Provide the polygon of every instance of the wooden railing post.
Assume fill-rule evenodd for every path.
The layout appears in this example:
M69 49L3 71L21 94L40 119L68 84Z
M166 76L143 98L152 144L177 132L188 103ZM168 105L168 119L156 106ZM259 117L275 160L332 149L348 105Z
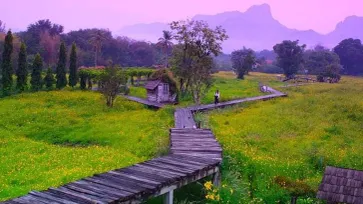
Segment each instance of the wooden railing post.
M217 172L213 174L213 185L217 187L219 187L221 183L221 178L220 167L218 167L218 171Z
M173 191L175 190L170 190L169 192L165 194L164 204L173 204Z

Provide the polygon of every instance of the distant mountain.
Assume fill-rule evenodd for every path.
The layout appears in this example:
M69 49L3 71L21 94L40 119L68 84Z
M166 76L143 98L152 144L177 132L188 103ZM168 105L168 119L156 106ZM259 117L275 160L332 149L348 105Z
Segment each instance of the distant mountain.
M329 47L334 47L342 40L349 37L358 38L363 40L363 17L359 17L355 16L347 17L344 21L339 23L334 31L326 35L320 34L312 30L298 30L288 28L272 17L270 6L267 4L253 6L245 12L234 11L226 12L214 15L197 15L192 19L207 21L210 26L214 27L220 25L225 29L230 37L223 45L224 50L223 51L228 53L236 49L242 48L244 46L257 50L270 49L277 43L281 42L283 40L294 40L298 39L309 47L319 44ZM154 42L161 36L162 30L167 30L171 28L168 25L163 23L155 23L151 24L140 24L123 27L117 34L122 35L141 40L145 40Z

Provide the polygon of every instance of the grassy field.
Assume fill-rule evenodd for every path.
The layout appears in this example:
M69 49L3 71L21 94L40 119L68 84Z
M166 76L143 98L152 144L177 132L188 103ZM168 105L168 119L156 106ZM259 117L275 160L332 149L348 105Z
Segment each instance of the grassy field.
M214 99L214 91L219 90L221 94L220 102L241 98L256 96L261 95L258 87L258 83L260 79L253 76L253 73L251 73L251 76L246 76L246 80L237 80L235 74L231 72L220 72L213 75L213 81L214 79L213 85L208 91L204 98L201 100L202 104L206 104L213 103ZM142 87L130 87L130 95L139 97L146 98L146 92L145 88L141 86ZM194 102L191 95L187 95L180 98L180 106L185 106L190 105ZM262 80L266 80L262 77L261 78Z
M148 110L144 106L118 98L113 109L106 108L103 97L99 93L76 91L64 91L28 93L0 99L0 200L4 200L24 194L31 190L41 190L53 186L57 186L90 175L130 165L153 157L165 152L168 146L168 129L173 126L172 109L168 108L158 111Z
M225 157L224 174L236 173L241 176L224 181L227 185L237 179L243 184L240 199L247 197L261 199L266 203L288 202L290 198L288 191L277 185L274 179L278 176L291 180L307 184L316 191L321 180L324 169L327 164L346 168L363 169L363 139L362 135L363 127L363 78L343 77L339 84L317 84L279 89L288 93L289 97L262 102L255 102L242 105L238 107L213 111L206 115L200 115L205 121L204 125L212 128L216 136L223 146ZM274 81L274 76L262 74L253 74L249 77L264 80L274 87L280 87L280 83ZM315 202L312 198L299 199L299 203L308 203Z

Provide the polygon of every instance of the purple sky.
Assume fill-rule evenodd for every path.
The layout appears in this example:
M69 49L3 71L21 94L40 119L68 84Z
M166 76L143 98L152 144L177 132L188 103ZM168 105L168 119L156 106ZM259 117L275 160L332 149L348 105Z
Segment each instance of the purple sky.
M251 6L260 4L267 3L271 6L272 14L278 21L290 28L303 29L312 29L321 33L327 33L333 30L336 24L341 21L346 17L352 15L363 16L363 0L213 0L149 0L12 0L2 2L1 6L0 19L6 23L8 28L19 29L25 29L27 25L36 21L36 20L49 18L53 22L61 24L65 26L66 31L93 27L108 28L113 31L117 31L124 26L139 23L164 22L168 22L192 17L197 14L214 14L229 11L239 10L243 12ZM178 5L177 2L183 2Z

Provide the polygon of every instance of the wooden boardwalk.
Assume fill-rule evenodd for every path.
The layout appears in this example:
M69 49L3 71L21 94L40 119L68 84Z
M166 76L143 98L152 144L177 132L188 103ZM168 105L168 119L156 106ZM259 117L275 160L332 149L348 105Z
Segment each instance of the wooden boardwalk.
M211 130L207 129L196 129L193 113L197 111L204 111L229 106L248 101L263 100L284 96L286 95L270 88L272 94L263 96L235 100L218 104L213 104L197 106L179 109L175 111L175 128L170 129L170 151L169 155L153 159L124 168L114 170L82 179L56 188L50 188L44 191L32 191L27 195L0 203L3 204L46 204L50 203L59 204L75 204L80 203L84 204L129 203L140 203L149 198L161 195L166 195L164 202L169 204L173 203L173 191L183 186L209 176L213 176L213 183L218 186L220 178L220 166L222 159L222 147L215 138ZM126 96L129 99L152 107L161 108L162 104L153 103L136 97Z
M137 102L151 107L157 108L161 108L165 105L160 103L149 101L145 99L140 98L132 96L122 95L123 97L128 99L129 100Z

